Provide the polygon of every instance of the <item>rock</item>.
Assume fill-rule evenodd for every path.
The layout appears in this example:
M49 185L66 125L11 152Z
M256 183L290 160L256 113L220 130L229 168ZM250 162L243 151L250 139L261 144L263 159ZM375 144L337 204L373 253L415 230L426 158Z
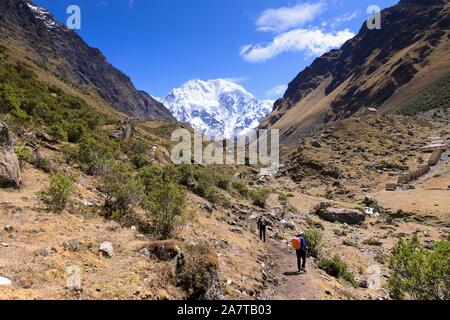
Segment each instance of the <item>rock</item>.
M284 219L280 221L280 223L283 227L287 229L288 228L292 230L296 230L297 229L295 225L291 222L287 221Z
M67 289L79 292L82 291L81 278L81 271L80 267L76 266L68 266L66 270L67 276L66 283L66 287Z
M10 245L9 244L5 242L1 242L0 245L3 247L9 247Z
M55 248L47 247L48 248L44 248L39 251L38 254L42 256L47 256L57 253L57 250Z
M110 258L114 256L114 250L113 245L111 242L107 241L100 243L99 251L102 256Z
M74 252L78 252L86 250L90 247L76 239L72 239L67 241L66 241L62 244L63 248L69 251Z
M313 140L311 143L311 145L315 148L321 148L322 146L321 142L317 140Z
M329 207L324 209L319 209L315 212L320 218L326 221L332 222L336 222L345 223L349 225L356 225L360 224L364 221L366 216L359 210L355 209L339 208L335 208Z
M148 258L150 258L153 256L163 261L169 261L173 259L178 256L181 252L181 246L179 242L174 240L166 240L162 241L158 241L152 242L137 251L140 253L143 254Z
M233 227L235 228L231 228L230 231L234 233L240 234L244 234L243 233L242 229L238 227Z
M365 210L365 214L371 217L380 217L380 213L375 209L370 207L366 207Z
M83 205L83 206L87 207L91 207L94 206L94 203L86 199L82 199L81 202Z
M12 285L12 281L10 279L0 276L0 286L10 286Z
M4 123L0 121L0 187L7 188L11 187L16 188L22 188L22 181L20 171L20 167L18 159L14 151L13 143L8 127Z
M8 232L12 232L14 229L12 225L5 225L4 228L5 231Z

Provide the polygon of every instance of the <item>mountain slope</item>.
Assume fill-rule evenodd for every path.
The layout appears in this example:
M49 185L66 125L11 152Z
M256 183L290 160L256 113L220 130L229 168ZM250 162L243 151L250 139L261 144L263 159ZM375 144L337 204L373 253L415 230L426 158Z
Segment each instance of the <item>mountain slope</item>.
M74 84L79 87L93 90L104 100L109 104L120 111L140 119L157 119L174 120L169 111L160 103L144 92L137 90L127 76L110 64L99 50L88 46L77 34L55 20L48 11L25 0L1 0L0 5L0 30L1 38L7 45L11 45L23 51L43 68Z
M283 98L275 103L274 110L260 125L264 128L277 128L282 130L282 136L285 142L294 142L317 131L325 124L346 118L356 113L364 107L378 108L382 112L388 112L450 71L450 46L449 42L450 16L450 5L448 0L402 0L397 5L382 11L382 30L369 30L364 24L356 37L345 43L340 49L332 51L315 60L312 65L303 70L290 84Z
M172 90L172 92L162 99L162 103L168 107L178 121L191 125L195 129L205 133L210 136L218 136L226 138L231 138L243 133L247 130L256 128L260 122L272 109L273 101L267 100L263 101L259 101L241 86L231 82L220 79L207 81L193 80L186 83L179 88Z

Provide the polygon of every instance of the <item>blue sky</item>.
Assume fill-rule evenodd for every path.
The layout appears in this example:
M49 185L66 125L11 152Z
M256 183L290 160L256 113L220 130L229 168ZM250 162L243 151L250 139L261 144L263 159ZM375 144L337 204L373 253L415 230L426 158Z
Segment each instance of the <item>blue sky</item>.
M69 5L76 4L81 8L81 28L78 32L91 46L99 48L111 63L129 75L137 87L157 96L164 96L172 89L191 79L198 78L203 80L226 78L240 83L260 99L276 98L281 95L286 85L318 55L332 47L337 46L357 32L368 16L367 8L375 2L370 0L229 0L36 0L34 1L50 10L57 19L64 22L67 18L66 10ZM376 4L382 8L394 5L398 0L376 0Z

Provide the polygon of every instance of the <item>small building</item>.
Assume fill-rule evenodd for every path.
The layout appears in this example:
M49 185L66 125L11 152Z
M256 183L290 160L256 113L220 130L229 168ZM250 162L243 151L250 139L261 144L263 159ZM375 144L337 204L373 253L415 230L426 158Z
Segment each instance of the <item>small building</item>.
M397 184L395 183L388 183L386 186L385 190L388 191L396 191L397 187Z
M449 148L445 140L444 140L440 137L430 137L429 139L429 143L425 146L421 148L422 152L428 152L440 151L445 152Z
M369 107L365 107L361 110L361 114L366 116L371 115L378 115L378 110L375 108Z

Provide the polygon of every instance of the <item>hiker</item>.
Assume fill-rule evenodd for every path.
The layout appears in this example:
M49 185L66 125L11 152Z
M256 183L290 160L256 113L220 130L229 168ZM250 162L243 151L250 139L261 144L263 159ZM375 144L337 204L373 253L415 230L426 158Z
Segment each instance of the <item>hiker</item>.
M263 241L265 244L266 240L266 229L267 223L263 216L262 216L258 218L257 222L258 230L259 228L260 240Z
M301 233L295 237L292 241L293 248L296 250L297 261L298 271L299 272L303 271L306 272L306 257L307 245L303 235L303 233Z

